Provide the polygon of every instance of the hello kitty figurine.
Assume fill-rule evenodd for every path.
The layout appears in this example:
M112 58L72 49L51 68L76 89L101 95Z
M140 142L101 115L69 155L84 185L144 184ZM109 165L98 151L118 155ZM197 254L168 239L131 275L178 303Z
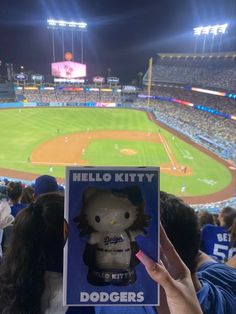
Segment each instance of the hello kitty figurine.
M88 281L94 285L104 285L108 284L123 285L127 285L133 283L136 279L135 266L138 262L134 254L139 250L135 239L137 235L146 235L145 227L149 226L149 216L144 214L144 203L139 188L135 186L122 189L99 189L89 188L84 192L83 207L79 216L74 219L80 230L80 236L88 235L89 237L84 256L84 261L89 266L88 277Z

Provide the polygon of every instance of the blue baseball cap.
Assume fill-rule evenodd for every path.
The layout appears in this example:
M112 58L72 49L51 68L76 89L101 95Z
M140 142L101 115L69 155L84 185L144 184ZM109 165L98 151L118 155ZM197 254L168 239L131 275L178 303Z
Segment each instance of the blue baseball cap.
M54 192L56 192L59 190L57 182L55 177L48 175L43 175L36 178L34 188L34 192L36 197L42 194Z

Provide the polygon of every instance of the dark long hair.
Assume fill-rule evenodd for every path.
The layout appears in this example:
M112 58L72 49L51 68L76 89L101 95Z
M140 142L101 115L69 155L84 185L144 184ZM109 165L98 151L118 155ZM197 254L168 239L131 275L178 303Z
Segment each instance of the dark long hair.
M200 245L200 230L199 225L198 218L195 212L189 205L185 203L179 198L175 196L162 191L160 193L160 209L161 221L164 228L170 240L174 246L178 253L185 263L189 269L192 274L196 271L197 263L197 256L199 251Z
M231 239L230 237L231 241L231 245L234 246L236 245L236 215L234 215L233 221L232 225L230 229L230 233Z
M37 314L41 313L40 302L45 287L44 280L44 272L48 270L62 272L63 254L63 227L64 205L64 200L63 196L55 193L48 193L39 197L36 202L21 211L16 217L12 233L11 242L6 252L0 267L0 313L23 314Z
M236 209L232 207L228 206L224 208L223 208L221 212L221 214L223 215L224 225L226 229L227 227L229 234L230 232L231 245L234 246L235 246L236 242Z
M30 203L34 201L34 191L32 187L30 186L26 186L28 187L23 188L21 196L21 203L28 204L32 204Z

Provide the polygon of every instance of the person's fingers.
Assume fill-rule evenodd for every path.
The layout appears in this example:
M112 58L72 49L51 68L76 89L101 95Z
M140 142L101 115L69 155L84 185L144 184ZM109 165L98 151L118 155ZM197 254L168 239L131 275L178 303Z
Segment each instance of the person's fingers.
M160 284L164 289L171 288L171 286L174 286L173 278L170 275L166 269L164 265L161 261L158 264L140 250L136 255L136 256L141 262L145 267L148 273L152 279Z
M144 251L139 250L136 254L136 256L141 262L144 266L149 268L150 270L151 268L155 269L156 265L155 261L154 261L143 252Z
M165 253L161 245L160 247L160 259L163 263L166 269L170 268L169 267L169 264L167 259L166 258Z
M146 255L140 250L136 255L139 260L143 263L150 277L164 288L167 299L166 300L168 304L171 313L198 313L202 313L199 303L196 296L194 288L189 271L183 272L177 280L174 279L167 270L162 262L156 263L151 258ZM161 305L157 309L164 309Z

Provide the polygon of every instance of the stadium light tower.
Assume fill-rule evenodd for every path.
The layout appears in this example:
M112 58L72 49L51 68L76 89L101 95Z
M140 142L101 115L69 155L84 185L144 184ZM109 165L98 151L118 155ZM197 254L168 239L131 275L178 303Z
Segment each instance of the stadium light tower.
M201 34L202 28L202 26L198 27L196 27L193 29L195 38L195 43L194 52L196 55L197 51L197 45L198 39Z
M193 30L195 38L195 46L194 51L196 54L197 50L197 41L200 36L204 36L203 42L202 53L206 52L205 51L205 47L207 38L211 37L210 53L211 52L213 51L215 37L217 36L221 37L219 39L219 52L221 48L222 37L227 31L228 25L226 22L225 24L218 25L220 24L204 26L195 27Z
M74 56L74 32L76 31L80 32L81 36L80 38L81 44L81 63L83 63L83 54L84 56L83 47L83 32L87 31L87 23L83 22L76 22L72 21L68 22L69 21L60 20L48 19L47 22L48 28L52 30L52 35L53 55L53 62L55 62L55 44L54 31L57 30L61 30L62 38L62 45L63 59L65 51L64 46L64 31L66 30L70 30L71 32L71 41L72 53Z
M220 35L218 50L219 52L221 51L221 47L223 35L227 32L228 26L228 25L226 22L225 24L219 25L219 27L218 31Z

